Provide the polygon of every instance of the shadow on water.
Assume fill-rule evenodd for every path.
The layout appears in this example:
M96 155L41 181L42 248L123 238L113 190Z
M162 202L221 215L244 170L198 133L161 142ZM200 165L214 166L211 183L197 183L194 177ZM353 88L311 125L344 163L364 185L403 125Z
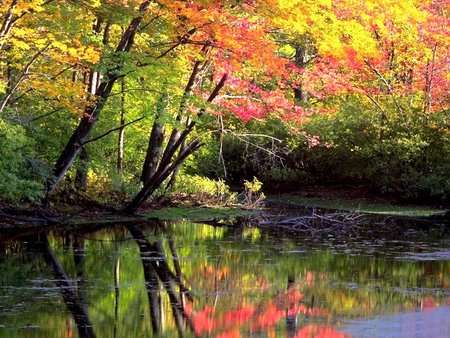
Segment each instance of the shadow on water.
M67 275L62 266L56 257L49 243L46 235L40 235L33 238L29 238L26 243L32 252L40 253L47 265L51 270L53 274L55 283L68 309L74 318L80 337L85 338L95 338L92 322L90 320L87 312L86 305L81 294L82 286L75 286ZM83 255L76 254L76 263L80 268L78 277L82 278L84 258ZM74 241L74 252L78 246L78 241Z
M54 230L0 242L0 337L148 337L169 336L192 337L214 336L229 337L265 336L306 337L324 336L328 337L365 336L380 336L397 326L408 315L416 318L419 328L395 335L401 337L419 333L429 337L433 332L450 333L445 320L427 328L425 310L448 313L450 306L450 243L447 235L415 232L412 239L401 236L378 238L361 237L355 238L336 237L318 238L304 237L280 229L245 226L214 226L184 222L172 223L152 222L144 224L97 228L90 231L72 231ZM375 325L381 328L377 331L367 330Z

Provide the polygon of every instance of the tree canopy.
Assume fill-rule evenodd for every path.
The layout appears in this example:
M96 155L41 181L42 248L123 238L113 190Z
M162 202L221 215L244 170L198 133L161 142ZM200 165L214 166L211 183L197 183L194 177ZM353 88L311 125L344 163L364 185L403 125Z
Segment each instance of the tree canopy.
M406 117L418 111L426 116L448 111L449 94L449 0L402 1L380 0L294 0L200 0L196 1L166 0L91 0L87 1L3 0L0 13L0 171L8 178L0 190L5 199L23 198L23 193L33 199L51 196L64 177L76 177L83 169L87 157L91 168L89 180L99 186L103 180L115 181L117 147L125 166L119 179L137 187L142 164L149 151L146 147L152 126L164 125L166 132L160 133L163 150L154 154L159 160L160 182L174 173L187 156L200 146L191 142L212 130L224 131L223 121L245 121L276 118L296 128L314 115L340 112L350 101L359 103L361 107L370 106L384 119L389 119L390 111ZM120 129L119 144L110 134ZM23 187L13 193L8 186L19 186Z

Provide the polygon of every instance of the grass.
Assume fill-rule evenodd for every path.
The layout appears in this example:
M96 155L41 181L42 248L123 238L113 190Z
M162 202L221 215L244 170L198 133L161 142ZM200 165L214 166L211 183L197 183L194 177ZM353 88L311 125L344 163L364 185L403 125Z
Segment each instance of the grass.
M440 209L424 206L409 205L405 206L401 205L395 205L387 203L362 201L358 200L350 200L342 198L330 197L305 197L285 194L275 196L271 196L271 199L286 202L294 203L299 205L348 211L357 211L362 213L397 216L420 217L427 217L442 214L446 211Z
M234 217L244 216L249 214L252 212L245 210L236 208L226 207L205 207L183 206L176 207L172 207L147 211L140 215L149 218L156 218L162 220L172 220L187 219L195 221L216 219Z

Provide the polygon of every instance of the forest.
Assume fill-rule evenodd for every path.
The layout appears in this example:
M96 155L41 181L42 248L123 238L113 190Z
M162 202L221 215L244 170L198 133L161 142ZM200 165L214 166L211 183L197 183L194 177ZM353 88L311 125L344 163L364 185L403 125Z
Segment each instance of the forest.
M258 190L261 183L268 192L296 190L315 184L362 186L379 195L394 196L397 200L421 203L448 203L450 195L450 148L449 69L450 55L449 0L220 0L1 0L0 17L0 205L71 203L80 200L112 205L133 214L149 200L174 194L227 199L232 190Z
M450 0L0 0L0 337L90 338L113 337L388 337L450 337ZM329 201L342 198L334 207Z

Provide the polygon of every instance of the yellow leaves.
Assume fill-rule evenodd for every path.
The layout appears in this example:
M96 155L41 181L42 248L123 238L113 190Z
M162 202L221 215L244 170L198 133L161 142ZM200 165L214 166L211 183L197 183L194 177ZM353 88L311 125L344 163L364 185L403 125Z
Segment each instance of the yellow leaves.
M30 45L22 40L20 39L12 38L9 40L11 44L15 47L20 50L28 50L30 49Z
M0 94L4 94L6 92L7 88L7 86L8 82L6 80L2 79L1 81L0 79Z
M91 0L90 2L92 7L97 8L101 7L101 1L99 0Z
M67 52L68 48L67 45L59 41L53 41L52 45L53 47L59 49L62 53Z
M87 45L87 46L80 45L79 43L72 43L73 41L66 42L54 40L52 44L53 48L58 50L58 52L53 54L54 57L58 59L62 62L74 62L72 63L88 62L92 64L96 64L100 59L100 53L95 47Z
M44 10L43 6L45 2L44 0L33 0L29 1L19 0L15 9L15 15L20 15L24 12L28 12L31 11L36 12L40 12Z

